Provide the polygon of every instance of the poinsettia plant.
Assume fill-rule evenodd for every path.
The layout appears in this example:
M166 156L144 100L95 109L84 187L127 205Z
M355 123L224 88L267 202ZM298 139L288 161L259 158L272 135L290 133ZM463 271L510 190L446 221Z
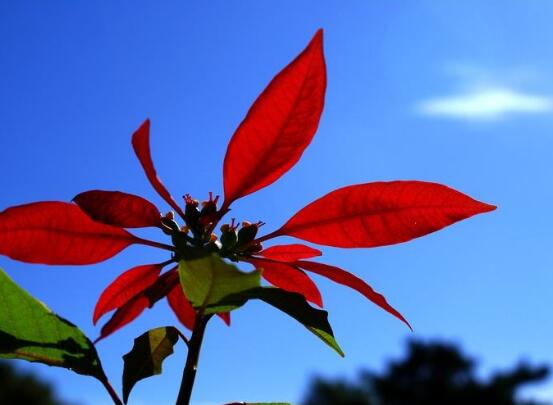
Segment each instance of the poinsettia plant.
M209 192L209 198L201 203L186 193L181 199L174 199L158 177L150 153L150 121L146 120L132 136L132 146L149 182L171 209L163 211L145 198L119 191L91 190L77 195L72 202L39 202L12 207L0 213L0 253L18 261L56 265L87 265L105 261L134 243L167 250L167 259L160 263L138 265L124 272L111 283L100 296L93 313L93 323L114 310L95 343L105 338L133 320L160 300L166 299L181 324L192 333L189 339L175 327L156 328L137 338L133 350L124 356L123 399L126 403L132 388L138 380L160 372L163 359L171 353L173 345L181 338L188 344L188 353L177 404L189 404L202 340L207 322L215 315L230 325L230 313L253 299L261 300L283 311L300 322L324 342L342 355L324 311L321 294L309 274L314 273L356 290L372 302L410 326L406 319L362 279L338 267L312 260L322 255L320 250L301 243L279 244L274 241L283 235L315 244L345 248L367 248L401 243L430 233L469 217L496 209L446 186L422 181L371 182L339 188L308 204L277 229L263 234L265 222L223 220L237 200L274 183L298 162L316 132L323 109L327 78L323 50L323 32L319 30L305 49L275 77L256 100L230 140L223 165L223 199ZM145 227L159 228L163 242L140 238L127 230ZM97 372L115 403L122 403L102 373ZM249 272L239 271L236 262L252 266ZM6 326L0 325L0 332L6 333ZM262 284L261 277L271 285Z

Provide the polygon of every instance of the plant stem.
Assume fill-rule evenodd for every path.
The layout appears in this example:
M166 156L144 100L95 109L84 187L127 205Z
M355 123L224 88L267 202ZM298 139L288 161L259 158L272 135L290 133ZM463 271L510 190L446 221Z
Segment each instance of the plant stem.
M135 243L139 243L148 246L156 247L162 249L172 251L176 251L176 248L173 246L145 239L139 238L137 236Z
M123 405L123 403L108 380L106 376L100 380L109 394L112 400L115 405Z
M197 317L195 326L188 344L188 353L180 388L177 400L175 405L189 405L197 369L199 356L205 330L207 324L212 315L203 316L200 312Z

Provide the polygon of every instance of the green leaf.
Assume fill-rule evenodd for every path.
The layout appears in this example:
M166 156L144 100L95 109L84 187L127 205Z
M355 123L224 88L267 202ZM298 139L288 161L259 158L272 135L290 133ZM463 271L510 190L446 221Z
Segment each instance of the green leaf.
M328 315L327 311L317 309L310 306L302 295L277 288L271 287L258 287L243 292L227 296L220 302L213 305L216 306L221 306L225 305L237 307L244 305L249 299L259 299L277 308L303 324L306 328L317 336L325 343L337 352L341 357L345 355L334 338L332 329L328 321Z
M226 262L216 254L211 254L200 258L188 260L181 260L179 263L179 273L181 284L186 295L194 307L199 308L206 308L206 314L220 312L225 312L236 308L238 306L232 305L222 305L216 306L212 305L222 301L224 297L260 286L261 280L261 271L255 270L249 273L242 272L235 266Z
M148 331L134 340L134 345L130 352L123 356L124 361L123 382L123 401L127 403L129 395L136 382L154 375L159 375L162 371L162 364L165 358L172 354L174 345L177 343L180 335L177 329L173 327L159 327Z
M84 375L89 375L101 380L105 380L105 376L93 344L75 325L55 314L46 306L17 285L4 271L0 269L0 358L15 359L21 359L69 369Z

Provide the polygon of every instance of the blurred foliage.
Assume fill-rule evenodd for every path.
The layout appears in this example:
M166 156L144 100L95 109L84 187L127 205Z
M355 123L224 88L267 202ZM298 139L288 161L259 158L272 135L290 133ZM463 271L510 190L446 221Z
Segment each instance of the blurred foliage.
M23 373L17 370L10 364L4 361L0 363L0 405L69 405L57 398L53 389L50 385L40 380L36 377L30 374Z
M343 380L331 381L316 378L303 405L488 405L549 405L553 403L540 402L518 399L517 392L523 385L544 381L548 376L549 368L545 366L531 366L522 362L507 372L497 372L484 382L475 375L475 362L453 345L442 343L425 343L410 342L406 358L390 362L383 373L379 374L371 371L364 371L357 382L351 383Z

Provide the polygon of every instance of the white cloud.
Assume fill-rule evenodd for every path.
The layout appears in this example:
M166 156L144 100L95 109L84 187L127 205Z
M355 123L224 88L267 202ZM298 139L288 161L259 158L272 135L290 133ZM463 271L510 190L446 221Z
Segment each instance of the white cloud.
M468 120L495 120L502 119L515 114L525 114L548 113L553 111L553 98L547 96L522 92L505 87L481 87L463 93L424 100L417 104L416 111L420 114L427 116L452 118Z

